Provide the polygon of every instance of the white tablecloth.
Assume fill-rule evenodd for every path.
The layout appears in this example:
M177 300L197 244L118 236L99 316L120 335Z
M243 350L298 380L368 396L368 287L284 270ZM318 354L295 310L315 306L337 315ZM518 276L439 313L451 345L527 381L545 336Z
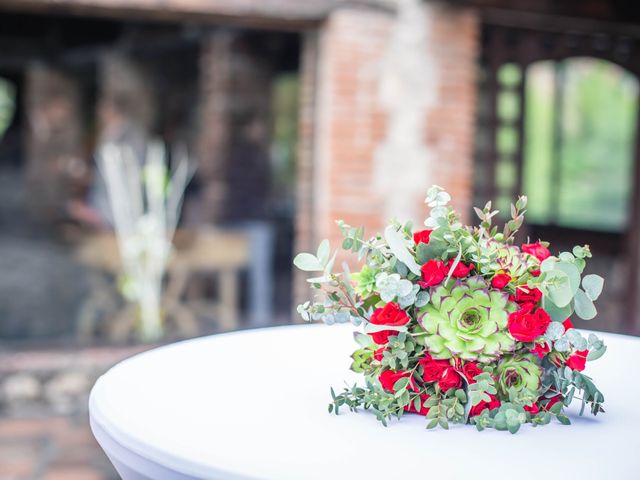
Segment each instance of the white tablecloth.
M571 408L572 425L525 426L517 435L494 431L477 432L473 426L454 426L449 430L426 431L424 417L408 415L384 429L370 413L328 415L329 385L341 390L344 380L352 382L359 377L348 371L349 355L355 346L348 326L301 325L240 332L186 341L140 354L115 366L98 380L90 396L90 413L93 432L125 480L144 479L381 479L422 478L479 479L519 478L636 479L640 478L640 379L638 363L640 356L640 339L601 333L609 349L602 359L587 364L587 370L605 394L605 415L577 417L578 408Z

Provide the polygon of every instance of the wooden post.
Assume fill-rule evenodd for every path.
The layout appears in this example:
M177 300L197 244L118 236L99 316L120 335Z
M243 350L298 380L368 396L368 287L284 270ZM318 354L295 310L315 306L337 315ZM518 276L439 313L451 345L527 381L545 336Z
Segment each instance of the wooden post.
M633 187L631 199L629 225L629 232L627 240L627 265L628 271L627 286L625 316L623 323L625 329L627 333L637 333L638 329L638 313L639 275L638 270L640 266L640 101L637 112L636 127L636 133L634 153L634 160Z

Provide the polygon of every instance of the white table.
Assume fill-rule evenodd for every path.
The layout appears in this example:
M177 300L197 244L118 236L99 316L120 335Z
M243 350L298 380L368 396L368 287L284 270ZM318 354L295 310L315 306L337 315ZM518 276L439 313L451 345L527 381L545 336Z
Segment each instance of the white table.
M639 372L640 339L601 333L609 348L604 358L588 364L587 371L605 393L605 415L577 417L577 407L570 416L574 425L566 427L556 423L540 428L525 427L516 435L494 431L477 432L473 426L455 426L449 430L425 431L425 419L412 414L384 429L370 413L328 415L329 385L340 388L344 380L353 381L358 377L348 371L353 343L349 326L300 325L234 333L186 341L140 354L115 366L97 381L90 398L91 426L96 437L124 479L352 479L433 478L431 471L441 472L441 478L499 479L508 477L539 480L548 472L556 478L601 479L640 479L640 378Z

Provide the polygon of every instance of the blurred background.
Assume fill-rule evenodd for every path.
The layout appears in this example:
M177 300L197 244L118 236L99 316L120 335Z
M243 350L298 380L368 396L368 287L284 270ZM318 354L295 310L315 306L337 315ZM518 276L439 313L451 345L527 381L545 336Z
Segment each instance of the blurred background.
M425 191L433 182L447 188L464 220L472 221L472 206L491 200L508 214L509 201L522 192L530 197L529 219L520 240L548 239L554 252L589 243L595 256L586 269L607 279L598 307L600 314L587 328L632 334L640 333L637 296L640 255L640 152L638 145L638 76L640 72L640 7L632 0L217 0L0 0L0 479L102 479L117 478L93 440L87 425L86 400L94 380L115 362L160 343L217 332L297 322L292 306L307 295L304 278L291 270L294 251L311 250L324 237L338 247L337 217L373 233L393 217L423 222ZM95 163L100 146L113 141L138 148L154 138L187 148L195 173L187 189L161 296L162 337L152 339L139 335L136 310L129 301L104 185Z

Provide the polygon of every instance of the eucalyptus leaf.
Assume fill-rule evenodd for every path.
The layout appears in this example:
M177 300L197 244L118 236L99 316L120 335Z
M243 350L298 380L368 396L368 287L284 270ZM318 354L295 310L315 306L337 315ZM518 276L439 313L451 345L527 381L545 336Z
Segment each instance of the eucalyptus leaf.
M549 340L553 341L557 340L564 334L565 330L563 324L557 321L552 321L549 325L545 333L545 337Z
M417 293L415 302L415 306L419 308L424 306L428 303L430 299L430 294L426 291L419 291L421 292Z
M330 251L330 247L328 239L324 239L320 244L317 250L316 256L320 264L324 266L327 262L329 258Z
M606 351L607 347L603 344L600 348L593 350L590 351L587 357L587 360L590 361L596 360L603 356Z
M562 261L567 262L571 262L574 260L574 256L569 252L563 252L559 254L559 259Z
M445 283L448 282L451 277L452 276L455 269L459 263L461 259L462 255L462 249L460 246L460 248L457 255L454 260L448 272Z
M570 350L571 346L569 341L566 337L562 337L558 339L557 339L554 344L554 349L559 352L566 352Z
M549 298L545 296L542 301L543 308L555 322L562 322L569 317L570 317L573 312L571 304L566 305L563 307L559 307L554 304Z
M293 260L294 265L301 270L313 272L314 271L323 271L325 266L321 264L316 256L312 254L308 253L299 253Z
M558 307L564 307L570 303L574 295L569 278L566 273L558 270L553 270L545 273L545 280L553 282L552 284L547 287L548 295L551 301Z
M398 232L394 226L392 225L385 228L384 236L391 251L396 258L407 266L412 273L419 276L421 273L420 268L412 254L408 249L402 234Z
M589 274L584 277L582 281L582 286L587 296L594 302L600 295L602 291L604 282L603 278L597 275L593 274Z
M557 261L554 257L550 257L541 262L540 267L540 271L544 273L544 272L548 272L554 270L555 265Z
M367 323L364 328L365 333L373 333L382 331L389 330L400 332L406 332L408 327L404 326L378 325Z
M592 301L587 295L584 291L579 289L576 293L574 301L574 305L576 314L581 318L585 320L589 320L595 317L597 313L597 311Z
M562 261L555 264L555 269L563 272L567 275L572 292L573 296L580 286L580 273L575 265L568 262Z

